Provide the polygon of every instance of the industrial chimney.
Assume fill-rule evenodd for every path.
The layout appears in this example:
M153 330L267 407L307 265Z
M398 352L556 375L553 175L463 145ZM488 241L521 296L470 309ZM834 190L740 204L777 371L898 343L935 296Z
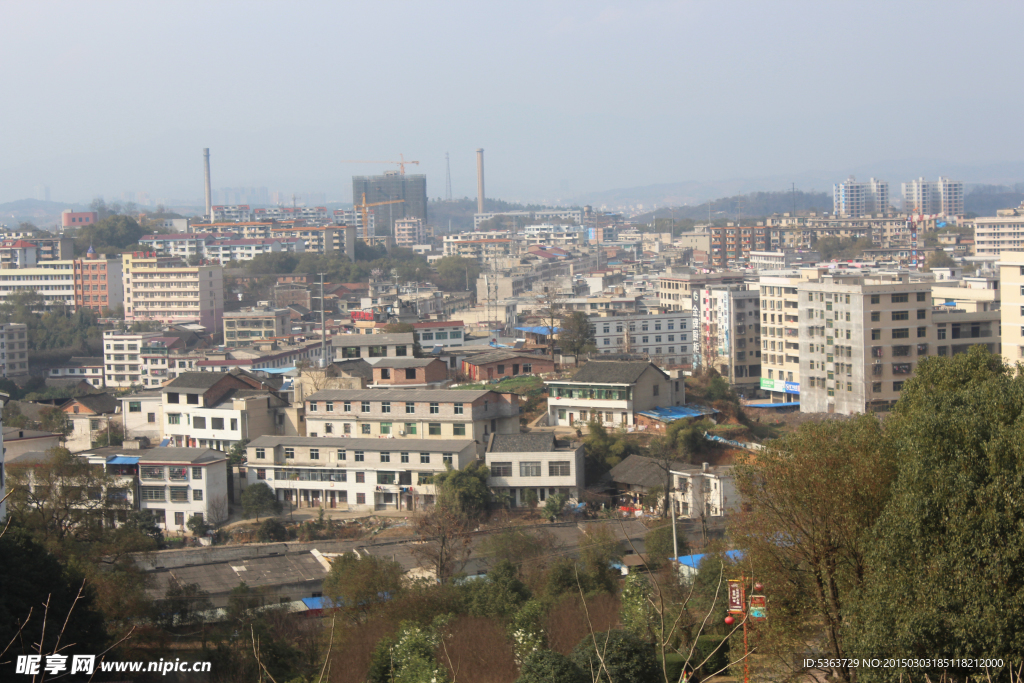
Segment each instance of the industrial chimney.
M211 187L210 164L209 148L203 148L205 179L205 208L207 220L212 221L212 192Z
M476 150L477 158L477 172L478 194L478 213L484 213L484 180L483 147Z

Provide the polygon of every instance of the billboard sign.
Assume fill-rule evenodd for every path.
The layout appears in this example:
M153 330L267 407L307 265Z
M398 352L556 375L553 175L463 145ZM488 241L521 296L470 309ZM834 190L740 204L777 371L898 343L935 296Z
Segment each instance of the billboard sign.
M728 580L728 594L727 592L728 603L727 608L730 613L744 613L744 590L740 580Z
M760 380L760 388L763 390L774 391L795 394L799 393L799 382L788 382L781 379L760 378Z
M750 608L749 617L755 621L764 621L767 617L767 603L766 596L762 595L751 595L750 600Z

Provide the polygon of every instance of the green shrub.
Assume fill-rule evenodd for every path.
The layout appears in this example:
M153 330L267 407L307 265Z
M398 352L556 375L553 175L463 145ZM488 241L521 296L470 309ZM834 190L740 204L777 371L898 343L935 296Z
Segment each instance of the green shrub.
M597 633L585 636L572 652L571 659L585 673L601 671L601 662L597 656L595 641L603 656L606 672L602 670L601 675L595 678L597 683L647 683L661 679L662 675L656 659L653 646L641 640L632 634L621 630L612 630L605 633Z
M715 673L727 666L729 661L729 644L726 636L715 635L702 635L698 637L694 655L694 660L690 663L694 667L707 659L702 668L705 676ZM728 674L727 670L723 670L720 674Z
M567 657L551 650L537 650L529 655L523 663L519 676L515 683L588 683L589 679L580 668Z

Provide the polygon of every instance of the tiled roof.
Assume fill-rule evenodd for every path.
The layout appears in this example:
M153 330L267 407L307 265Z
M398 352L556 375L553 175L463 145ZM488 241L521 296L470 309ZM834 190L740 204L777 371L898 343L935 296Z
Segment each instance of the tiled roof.
M305 401L341 401L345 400L356 401L368 400L372 401L391 400L395 401L462 402L470 402L494 392L487 390L461 390L456 393L449 390L383 389L367 389L365 390L322 390L306 397Z
M460 320L458 321L430 321L415 323L412 324L415 329L424 329L442 327L453 327L464 326L464 322Z
M653 368L661 372L654 364L646 361L599 361L595 360L589 362L576 372L572 379L573 382L583 382L617 384L634 384L648 368Z
M638 455L631 455L611 469L609 476L614 482L649 488L659 486L664 487L666 482L666 470L662 468L663 463L670 470L693 467L688 463L681 461L660 461L656 459Z
M179 462L185 462L199 464L210 463L223 460L227 457L223 452L211 449L202 448L164 447L151 449L144 451L131 451L131 455L140 457L140 463Z
M476 442L471 439L385 439L335 438L288 436L268 436L259 436L248 443L248 447L272 448L277 446L322 447L354 450L385 451L438 451L457 452ZM257 466L259 461L250 461L250 466Z
M488 451L501 453L510 452L550 452L555 450L555 437L553 432L541 432L525 434L496 434Z

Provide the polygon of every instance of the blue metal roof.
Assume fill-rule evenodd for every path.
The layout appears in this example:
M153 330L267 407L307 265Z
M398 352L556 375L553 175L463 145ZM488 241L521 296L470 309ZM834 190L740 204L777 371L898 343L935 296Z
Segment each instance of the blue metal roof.
M276 368L260 368L255 371L258 372L264 372L270 374L283 374L287 372L291 372L296 370L295 365L290 367Z
M107 460L107 465L137 465L139 461L139 457L121 456L113 456Z
M746 407L757 408L775 408L792 407L796 407L800 406L800 402L786 402L784 403L769 403L751 404L747 404Z
M324 603L322 597L311 597L309 598L302 598L301 601L305 604L307 608L311 610L316 609L324 609Z
M640 412L639 414L661 421L668 422L680 419L698 417L717 413L720 412L710 407L695 405L689 405L665 407L660 407Z
M551 333L551 328L547 326L535 326L531 327L516 327L514 329L535 334L547 335ZM559 326L552 329L555 334L560 332Z
M690 554L692 555L680 556L677 558L668 557L669 561L674 559L682 565L697 569L704 558L707 554ZM726 557L734 561L738 561L742 559L744 553L740 550L730 550L725 553Z

